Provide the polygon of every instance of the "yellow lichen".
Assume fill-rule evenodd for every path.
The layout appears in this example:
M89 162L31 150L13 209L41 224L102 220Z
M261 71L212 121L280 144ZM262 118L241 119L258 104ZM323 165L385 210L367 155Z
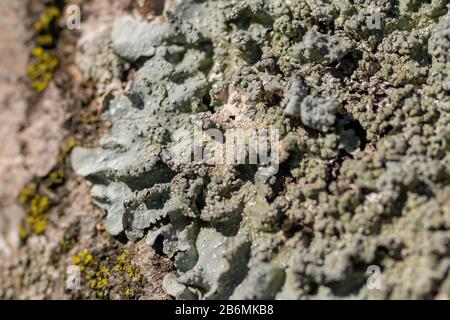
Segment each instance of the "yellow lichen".
M24 224L22 223L20 223L19 228L19 235L21 240L25 240L28 236L28 233L26 228Z
M121 289L122 294L128 298L133 298L135 295L135 290L131 288L126 286L122 286Z
M95 267L98 265L97 264L94 260L92 254L91 254L85 249L78 253L77 255L73 256L72 260L73 264L79 266L81 271L83 271L88 267Z
M37 183L33 182L24 187L20 192L19 197L19 202L24 205L25 205L27 214L25 220L19 226L19 234L21 239L24 240L31 234L40 235L44 233L46 229L48 220L48 213L50 205L48 197L41 195L38 191L39 187Z
M37 33L47 31L50 27L52 22L59 18L61 16L61 12L58 7L51 6L46 8L43 14L41 15L40 19L33 24L33 28Z
M134 298L136 294L136 290L132 287L138 285L141 279L140 272L140 268L132 264L131 259L131 255L128 250L124 250L116 259L116 264L113 269L118 272L119 272L120 276L121 285L120 287L122 295L128 298Z
M85 278L87 283L88 287L94 290L98 298L103 298L107 297L109 290L109 282L110 270L106 265L102 265L101 262L95 260L92 254L88 252L85 248L76 255L72 257L72 264L79 266L81 272Z
M53 44L54 42L54 40L52 36L48 34L44 34L46 35L40 35L36 36L35 40L37 45L40 46L49 46Z
M72 150L76 147L81 145L81 143L80 141L73 138L74 137L69 137L61 147L60 149L61 149L60 153L58 157L58 160L60 163L64 163L66 158L68 154L70 154Z
M85 123L91 123L93 124L98 123L102 121L101 117L97 114L94 114L90 112L83 112L79 114L80 120L84 122Z
M140 273L140 271L139 267L135 266L131 263L131 256L128 250L124 250L116 259L117 264L113 268L117 271L122 271L126 273L131 279L135 279L139 277Z
M34 23L33 27L36 33L35 34L34 40L36 47L33 49L31 57L31 62L28 66L28 79L29 77L31 87L38 92L44 91L53 77L54 72L59 63L58 58L45 48L55 44L55 40L52 34L52 25L61 15L60 11L57 7L51 6L46 8L39 20Z
M60 185L64 182L64 172L62 171L52 171L48 176L48 178L49 186L53 186Z
M26 219L26 223L31 232L32 233L38 235L43 234L46 228L48 219L49 202L49 198L46 196L36 195L31 201L30 206L28 211L28 215Z
M18 199L19 203L23 205L27 214L24 220L19 226L19 234L21 239L26 240L31 234L39 235L43 234L46 229L48 221L48 213L50 206L50 202L48 197L40 193L40 190L45 190L49 188L53 188L63 185L65 178L64 168L65 163L64 160L68 153L76 146L81 144L73 138L69 138L64 145L61 146L61 150L58 158L59 162L57 167L52 170L45 178L39 178L23 187L19 193ZM44 54L41 48L36 48L33 54L38 55Z
M136 297L136 286L139 285L141 277L140 276L139 268L131 263L131 256L128 250L121 252L114 261L115 263L112 269L108 266L110 260L107 258L102 259L94 256L86 250L82 250L72 258L73 264L79 266L86 285L95 292L96 297L102 299L109 298L109 292L113 289L115 284L111 282L111 279L118 279L119 281L118 288L123 296L130 299Z
M24 204L31 200L36 194L38 186L37 183L33 182L22 188L19 194L19 202L22 204Z
M67 155L68 154L77 146L81 145L81 142L71 137L72 138L67 139L67 140L64 145L62 149L63 154Z
M50 81L53 77L54 72L59 63L58 59L51 53L45 51L42 47L38 46L33 50L32 57L33 62L28 65L28 77L31 83L31 85L36 91L40 92L46 89Z

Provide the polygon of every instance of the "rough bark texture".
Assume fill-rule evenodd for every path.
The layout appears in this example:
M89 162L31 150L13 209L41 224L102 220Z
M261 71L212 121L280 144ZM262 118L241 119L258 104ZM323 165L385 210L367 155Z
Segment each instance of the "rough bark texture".
M5 298L196 299L314 299L318 298L397 299L448 299L450 295L450 97L450 15L448 1L384 0L368 1L322 0L210 0L138 1L80 0L83 22L81 31L68 30L58 12L64 9L63 2L1 1L2 11L11 13L1 24L1 58L0 125L4 139L0 149L0 235L1 273L0 296ZM192 132L209 130L230 140L234 131L263 128L279 135L269 151L279 150L276 168L261 164L220 164L189 157L197 151L191 139ZM222 144L206 134L200 144L205 151L221 150ZM75 270L80 287L73 289L67 281Z

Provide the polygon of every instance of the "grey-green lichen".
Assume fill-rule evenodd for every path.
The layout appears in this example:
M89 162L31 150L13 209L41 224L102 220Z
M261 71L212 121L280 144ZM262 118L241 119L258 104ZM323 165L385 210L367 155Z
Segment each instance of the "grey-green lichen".
M111 34L111 47L115 56L137 68L134 79L124 94L113 96L102 117L114 125L96 149L76 148L71 155L76 172L91 181L93 201L107 212L106 229L113 235L125 234L130 240L143 239L176 261L177 273L165 277L165 291L178 298L295 299L318 298L450 298L450 74L450 12L446 0L417 1L275 0L185 0L168 10L164 19L142 23L130 17L118 18ZM256 165L212 165L204 161L189 163L190 134L195 126L227 132L239 128L274 128L280 131L280 167L277 174L268 176ZM368 266L377 265L381 271L381 287L375 290L366 285ZM214 141L207 141L205 147L214 146ZM379 18L379 29L372 21Z

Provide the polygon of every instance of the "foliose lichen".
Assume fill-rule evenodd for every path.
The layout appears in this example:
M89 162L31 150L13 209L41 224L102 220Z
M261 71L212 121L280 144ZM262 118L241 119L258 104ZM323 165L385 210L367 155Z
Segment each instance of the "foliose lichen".
M177 271L164 279L165 290L177 298L303 299L308 298L425 298L450 297L450 281L448 270L450 234L450 99L450 12L446 1L373 1L185 0L168 10L164 19L144 22L128 17L119 18L114 25L110 41L115 56L134 65L137 70L129 89L113 97L102 116L114 124L95 149L76 148L71 155L76 172L91 181L93 202L107 211L105 229L114 236L124 234L131 240L143 239L175 260ZM188 139L195 125L228 133L235 128L272 128L280 131L280 160L278 173L272 176L262 174L263 168L253 165L214 165L204 162L186 163ZM368 267L376 265L381 273L381 287L374 291L366 285ZM204 148L214 146L215 141L207 141Z

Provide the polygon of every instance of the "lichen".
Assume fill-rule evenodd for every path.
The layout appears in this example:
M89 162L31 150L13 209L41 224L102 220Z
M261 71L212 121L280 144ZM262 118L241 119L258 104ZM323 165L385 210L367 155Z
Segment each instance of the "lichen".
M41 235L45 232L48 220L48 213L50 206L50 202L48 197L40 193L38 189L39 185L35 182L32 182L24 187L20 192L19 197L19 202L26 207L26 216L24 220L20 225L20 238L24 241L30 234Z
M82 279L81 285L85 286L94 292L97 299L108 299L113 289L119 286L122 297L129 299L136 299L141 288L141 283L142 279L139 267L132 263L130 253L126 248L114 258L98 253L96 254L90 253L86 248L73 256L72 261L73 265L78 266Z
M166 277L163 284L168 293L178 298L228 299L384 298L388 299L449 297L447 268L450 219L450 188L449 15L447 1L306 1L302 0L202 1L187 0L173 6L164 19L143 22L130 17L118 18L111 34L111 47L116 58L133 63L134 78L123 94L113 94L101 117L112 122L112 128L101 140L98 149L75 148L72 154L73 169L92 183L92 199L107 212L105 228L113 236L125 235L130 241L142 239L175 260L177 272ZM204 130L213 129L228 134L237 129L262 128L279 130L279 171L269 177L262 166L247 164L212 164L205 161L190 162L192 141L188 138L197 126ZM365 284L367 267L377 265L382 271L382 289L373 291ZM217 140L204 141L204 149L217 149ZM375 8L381 22L379 27L372 21Z
M78 266L81 274L82 274L89 288L95 291L97 298L103 299L108 297L110 286L109 280L110 274L110 269L106 266L106 262L100 261L95 260L92 254L85 249L73 256L72 261L73 265Z
M26 216L19 226L19 234L22 241L25 241L30 235L44 235L49 218L49 211L52 205L49 196L49 191L54 191L63 186L66 180L67 158L75 147L81 144L71 136L62 143L55 167L51 169L45 177L36 177L19 191L18 201L24 208L26 212ZM61 243L60 247L64 251L67 244Z
M81 146L81 142L72 137L68 137L63 143L60 148L60 151L58 157L58 162L60 165L64 165L66 161L66 160L75 147L80 146Z
M59 59L51 52L55 45L56 28L55 25L61 14L61 12L59 8L55 6L46 6L41 16L33 25L34 33L34 42L35 46L32 51L30 62L28 66L28 77L31 86L35 91L40 92L44 91L48 86L59 63Z

